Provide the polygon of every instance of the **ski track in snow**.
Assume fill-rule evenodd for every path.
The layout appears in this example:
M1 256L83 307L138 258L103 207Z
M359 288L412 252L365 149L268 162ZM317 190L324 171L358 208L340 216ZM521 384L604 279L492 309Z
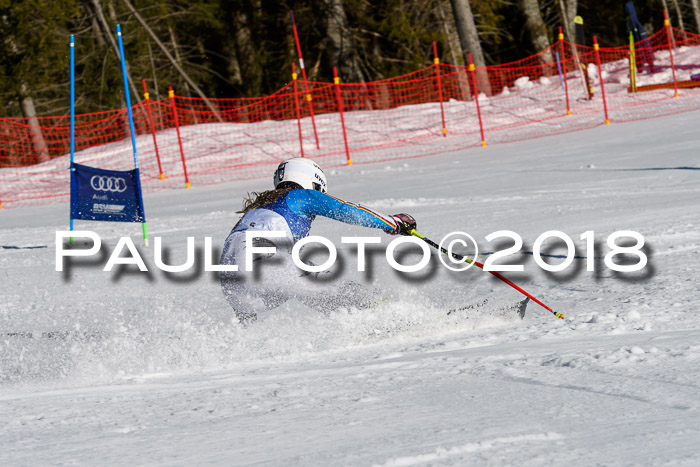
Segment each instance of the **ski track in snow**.
M700 209L700 141L697 137L698 111L665 118L600 128L578 133L410 160L332 169L329 179L332 194L391 213L407 211L417 217L419 231L435 241L450 231L464 230L478 239L484 252L497 249L483 237L497 230L511 229L523 237L526 252L543 231L558 229L573 237L579 256L587 254L579 234L593 229L601 257L608 251L604 239L616 230L638 230L646 239L649 264L645 271L627 274L611 272L598 260L592 273L580 259L562 273L544 273L529 256L516 255L509 259L524 264L525 272L504 274L567 317L563 322L531 302L524 320L502 314L499 308L520 298L516 292L478 269L455 275L431 263L427 274L406 279L390 271L380 255L370 261L366 277L353 272L354 250L339 243L340 235L382 235L318 218L311 232L334 239L344 260L343 275L374 285L387 300L371 310L340 310L324 318L292 300L245 328L234 323L215 276L199 267L186 274L140 273L130 268L101 272L119 236L130 235L138 245L138 225L78 222L77 228L97 230L106 248L105 257L77 261L64 273L54 272L54 231L67 229L68 205L0 211L0 246L48 246L40 249L0 249L0 465L98 464L351 465L659 465L694 466L700 463ZM162 237L173 265L185 261L186 236L195 236L199 249L208 235L218 248L236 221L241 197L270 183L267 179L149 194L145 200L151 234ZM445 309L477 302L489 298L488 307L445 317ZM154 266L152 249L139 247L149 268ZM6 332L31 332L35 337L9 336ZM56 338L37 337L53 330L63 332ZM548 253L563 254L564 249L544 245Z

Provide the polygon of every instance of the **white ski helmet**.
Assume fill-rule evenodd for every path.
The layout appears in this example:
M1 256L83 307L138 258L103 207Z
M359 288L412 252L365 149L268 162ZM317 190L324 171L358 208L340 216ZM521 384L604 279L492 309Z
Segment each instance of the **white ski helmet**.
M311 189L319 191L323 193L327 193L327 183L325 175L323 171L318 164L307 158L297 157L281 162L278 166L274 173L273 180L275 188L284 188L290 183L296 184L306 189Z

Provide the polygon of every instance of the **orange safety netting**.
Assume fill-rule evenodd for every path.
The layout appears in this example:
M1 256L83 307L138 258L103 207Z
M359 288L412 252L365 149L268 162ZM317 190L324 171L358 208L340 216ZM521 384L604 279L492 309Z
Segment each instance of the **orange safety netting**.
M482 68L437 64L402 76L369 83L308 83L309 96L302 81L296 79L271 96L257 98L207 100L174 96L155 101L145 99L132 107L143 190L150 192L166 188L215 183L269 176L279 160L302 155L316 159L325 167L356 163L424 156L495 143L516 141L581 130L612 122L630 121L700 109L700 81L692 76L700 73L700 36L666 27L635 47L636 67L630 67L630 46L598 49L561 40L537 55L516 62ZM0 119L0 206L9 207L38 204L67 199L70 193L70 122L67 116L38 118L32 126L27 118ZM133 155L126 109L75 116L75 162L96 167L117 170L133 169Z

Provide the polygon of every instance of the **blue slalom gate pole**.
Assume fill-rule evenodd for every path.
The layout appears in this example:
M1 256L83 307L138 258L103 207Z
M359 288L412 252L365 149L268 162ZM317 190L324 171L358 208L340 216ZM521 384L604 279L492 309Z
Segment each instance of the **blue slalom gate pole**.
M560 52L555 52L556 59L557 63L558 72L560 79L560 84L563 91L564 89L564 79L561 64L559 53Z
M134 164L137 169L139 168L136 143L135 140L135 131L131 106L130 96L126 68L126 63L124 53L121 29L120 25L118 23L116 27L120 56L121 65L125 92L125 97L129 121L131 138L133 150Z
M135 130L131 105L126 67L126 61L123 46L121 27L117 23L116 28L124 86L125 97L129 121L130 130L133 152L134 163L136 171L136 182L139 193L139 201L142 213L144 213L144 220L142 223L144 242L145 246L148 246L148 237L145 216L145 211L143 208L143 199L140 181L139 167L135 137Z
M75 142L75 109L74 102L75 104L74 61L74 50L75 48L74 35L70 35L70 158L71 166L74 162Z
M74 170L75 134L75 109L74 102L75 104L74 67L74 52L75 46L74 35L70 35L70 162L71 184L76 181L72 179L75 177ZM74 221L72 215L70 215L70 230L74 231ZM73 243L73 237L70 238L70 243Z

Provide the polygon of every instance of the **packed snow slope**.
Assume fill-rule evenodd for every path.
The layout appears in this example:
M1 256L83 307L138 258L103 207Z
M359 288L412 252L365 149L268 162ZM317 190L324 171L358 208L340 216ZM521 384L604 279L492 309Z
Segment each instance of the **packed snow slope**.
M99 232L104 246L98 257L70 261L63 273L55 271L55 231L67 229L68 206L0 210L0 465L82 464L87 465L483 465L699 465L700 459L700 161L699 112L606 127L577 133L398 162L359 165L328 171L331 194L390 213L409 212L417 218L419 231L435 241L457 229L472 234L485 252L506 248L509 241L485 242L488 233L508 229L524 238L523 251L502 261L525 264L524 273L504 273L567 318L561 321L533 303L523 321L502 309L521 295L479 268L460 273L448 272L434 256L424 272L402 275L387 266L382 249L375 249L365 274L355 272L356 250L339 242L341 235L378 235L386 246L392 237L323 219L317 219L311 232L335 240L341 259L336 276L315 288L329 292L350 278L376 289L379 304L369 309L341 309L325 317L293 300L268 313L247 328L237 324L220 291L217 276L202 267L204 237L212 237L217 250L236 221L244 194L269 188L272 178L148 194L145 202L150 234L162 237L168 264L185 261L187 236L194 236L198 250L196 267L185 273L164 273L154 268L153 247L138 247L150 271L144 274L132 265L101 271L120 236L129 235L140 245L140 225L77 222L77 228ZM592 230L598 244L591 272L581 258L561 273L543 273L529 252L540 233L559 229L573 238L579 257L588 254L580 235ZM644 236L649 263L640 273L615 273L604 265L608 234L633 229ZM448 308L480 303L486 297L487 305L446 316ZM561 242L545 242L544 251L555 256L565 253ZM413 263L419 257L409 249L402 261Z

